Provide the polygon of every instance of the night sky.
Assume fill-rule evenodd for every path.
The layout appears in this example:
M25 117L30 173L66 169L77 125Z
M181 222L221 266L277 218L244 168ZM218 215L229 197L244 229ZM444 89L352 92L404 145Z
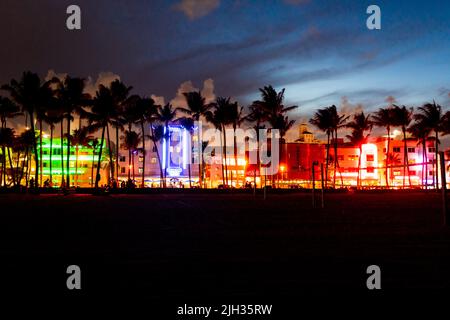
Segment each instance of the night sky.
M118 76L127 84L134 86L134 92L148 96L153 95L168 102L176 97L177 91L198 88L209 98L215 96L231 96L246 105L258 97L258 88L271 83L278 89L285 87L287 102L301 107L291 115L295 118L309 118L315 109L335 103L345 112L363 106L368 112L386 104L386 99L394 99L400 104L416 106L433 99L448 107L450 102L450 1L385 1L257 0L179 0L175 1L143 0L75 0L1 0L0 5L1 19L0 82L5 83L25 70L35 71L44 77L50 73L74 75L90 79L90 91L96 83L106 82ZM82 12L82 31L69 31L66 27L66 7L71 4L80 5ZM366 7L371 4L380 5L382 13L382 29L371 31L366 28Z

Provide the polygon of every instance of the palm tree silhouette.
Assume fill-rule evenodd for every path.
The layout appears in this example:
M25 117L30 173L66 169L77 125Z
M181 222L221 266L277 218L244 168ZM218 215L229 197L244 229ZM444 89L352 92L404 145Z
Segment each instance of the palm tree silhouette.
M83 108L92 105L92 103L90 95L84 92L86 83L85 79L67 76L62 81L56 78L51 81L57 84L56 93L56 97L59 99L59 103L64 110L64 117L67 122L66 134L69 135L71 132L71 122L74 119L73 114L75 113L84 118L89 116L89 113ZM69 139L67 139L66 164L66 185L70 188L70 164L71 144Z
M188 131L191 137L193 133L195 128L195 124L193 119L189 117L182 117L177 119L177 121L184 129ZM188 168L189 185L191 189L192 188L191 171L191 150L185 150L182 152L188 152L189 156L189 160L187 164Z
M160 187L161 187L165 188L166 186L163 169L162 168L162 163L159 151L158 144L160 142L165 138L165 134L164 133L165 129L164 125L160 125L160 124L153 125L153 121L150 126L150 133L151 133L148 137L153 143L153 147L157 155L158 165L159 163L160 177Z
M432 130L422 121L417 121L409 126L407 130L414 138L418 140L418 145L420 144L422 148L422 175L421 173L422 188L426 184L426 188L428 188L427 182L428 172L428 168L427 145L427 141L430 134ZM424 184L424 178L426 182ZM425 173L425 177L424 176Z
M96 151L98 147L100 142L99 142L98 138L91 137L88 143L89 147L92 148L92 156L91 175L91 180L90 184L92 188L94 185L94 169L95 157Z
M392 109L393 117L393 122L395 126L399 126L402 130L404 146L403 169L404 174L403 175L403 188L405 188L406 180L405 174L408 174L409 185L411 188L411 180L409 171L409 165L407 145L407 140L406 135L407 129L410 124L412 120L413 114L413 109L411 108L409 109L405 106L400 107L394 104Z
M317 110L313 117L309 122L316 127L322 131L327 135L326 153L325 176L325 189L328 185L328 171L330 155L330 138L333 132L332 123L332 117L329 106L328 108L325 108Z
M175 120L177 116L177 109L173 108L174 107L170 104L168 103L163 106L159 106L155 115L155 117L156 121L157 121L163 125L164 129L163 138L167 141L171 140L170 139L170 133L169 124ZM167 165L163 171L164 175L164 187L165 185L167 173ZM169 143L166 143L166 147L165 154L168 154Z
M177 108L182 112L188 114L193 120L198 122L202 118L207 116L213 104L206 103L206 100L202 95L200 91L193 91L191 92L183 93L187 104L187 108ZM199 186L203 188L203 171L202 164L203 162L202 141L200 141L200 134L198 140L198 146L199 158L198 156L199 164ZM198 129L200 133L200 128L198 128Z
M6 128L7 124L7 120L10 119L23 115L23 114L20 110L19 106L18 106L12 101L8 98L0 96L0 118L1 128Z
M418 112L414 115L414 119L419 122L423 122L423 125L434 131L435 137L435 158L434 162L435 184L436 189L438 189L438 179L439 173L437 172L438 167L439 141L439 133L442 129L442 123L443 119L442 108L440 105L433 101L433 103L428 103L418 108Z
M361 188L361 168L362 146L363 144L367 143L368 138L372 129L373 124L370 119L370 115L365 116L364 112L360 112L353 116L353 120L346 125L346 127L352 129L351 134L347 136L351 143L358 146L359 150L358 165L357 188ZM369 131L367 135L364 132Z
M7 186L7 182L6 178L7 174L7 163L6 158L8 154L8 159L10 163L10 168L14 167L11 160L10 149L13 146L12 143L14 139L15 134L13 129L11 128L0 128L0 146L2 149L2 175L0 178L3 177L3 186ZM14 182L15 184L15 179Z
M372 117L374 125L386 128L387 134L387 140L386 157L385 161L386 165L386 170L385 174L386 180L386 185L389 189L389 166L390 162L389 159L388 154L390 154L390 139L391 141L390 132L393 125L394 127L394 117L392 107L388 107L386 108L380 108Z
M140 137L137 133L133 131L125 130L124 135L120 137L122 141L122 147L124 150L128 150L129 156L128 176L128 180L131 180L130 173L132 169L132 176L134 181L135 179L135 174L134 157L135 151L136 153L141 138Z
M34 136L35 134L35 123L36 113L40 105L42 94L42 86L48 85L47 83L43 83L37 74L28 71L23 73L21 78L19 81L12 79L9 84L3 85L1 88L9 93L14 102L21 107L21 111L25 113L26 112L29 118L30 126ZM37 141L33 141L33 147L35 162L35 188L38 188L39 168L39 158L38 154Z
M87 127L82 127L82 128L74 130L72 135L68 135L68 140L70 140L71 145L76 147L75 148L75 186L78 187L78 165L79 151L79 147L82 146L86 147L89 146L89 142L93 137L89 135L88 136L89 130Z

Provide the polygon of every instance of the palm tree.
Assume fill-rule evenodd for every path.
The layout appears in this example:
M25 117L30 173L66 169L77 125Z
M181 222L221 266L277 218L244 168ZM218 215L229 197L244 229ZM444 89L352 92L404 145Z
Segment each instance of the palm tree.
M47 109L44 115L44 121L49 125L50 129L50 158L49 162L50 178L51 185L53 181L53 169L52 165L53 165L52 159L53 153L53 148L54 132L56 124L62 124L63 119L64 115L64 111L60 106L58 101L52 99L52 103ZM61 147L60 151L61 155L61 161L63 161L63 147L62 145L63 137L61 134ZM63 181L65 177L62 170L61 176ZM63 169L63 164L61 164L61 168Z
M346 126L346 122L350 116L340 115L337 111L336 105L331 105L333 106L327 107L329 113L331 129L331 136L334 142L334 169L333 186L336 187L336 178L337 168L339 167L338 154L338 130ZM341 185L343 185L342 173L341 176Z
M403 171L404 172L403 177L403 188L405 188L406 180L405 174L408 174L409 185L411 188L411 180L409 172L409 165L406 134L408 126L409 126L412 120L413 114L413 109L411 108L409 109L405 106L400 107L396 105L393 105L393 110L392 108L394 125L400 127L402 131L404 144Z
M92 148L92 155L91 174L91 187L95 186L94 185L94 169L95 157L96 151L99 145L99 141L98 138L95 138L91 137L88 143L89 147Z
M387 134L386 161L386 170L385 174L386 180L386 187L390 188L389 187L389 165L390 163L388 155L390 154L390 139L391 141L390 132L393 125L394 127L394 118L391 106L386 108L380 108L372 117L374 125L386 128Z
M229 185L228 176L227 151L226 127L232 123L232 118L231 116L233 108L233 103L230 102L230 98L218 97L212 105L213 111L208 113L207 113L206 117L208 121L212 123L217 129L221 131L222 137L221 144L223 141L222 152L222 168L224 165L224 173L225 177L223 178L224 184Z
M14 171L13 170L13 164L11 159L10 150L13 141L15 136L14 129L10 128L2 128L4 127L0 128L0 146L2 149L2 174L0 177L0 183L3 176L3 186L7 186L7 182L6 178L7 174L7 163L6 159L7 155L10 163L10 172ZM13 179L14 185L15 183L15 179Z
M71 132L71 121L73 121L73 114L76 113L80 117L86 118L90 114L83 108L92 105L92 103L90 95L84 92L86 83L84 78L73 78L67 75L64 80L54 79L52 81L57 84L56 92L56 96L59 100L58 102L64 110L64 117L67 122L66 134L69 135ZM70 158L71 150L70 148L71 144L69 139L67 139L66 170L67 177L66 178L66 183L69 188L70 186ZM61 135L62 140L63 135Z
M346 125L346 127L352 129L351 135L347 135L347 137L351 143L359 147L358 168L357 184L357 188L360 188L361 184L361 168L362 146L363 144L367 143L368 138L372 129L373 124L370 119L370 115L365 115L363 111L354 115L353 120ZM365 135L365 131L369 131L369 134Z
M75 148L75 186L79 187L78 186L78 163L79 147L82 146L86 147L89 146L89 142L91 141L93 137L88 135L89 132L87 127L82 127L82 128L74 130L72 135L68 136L68 140L70 140L71 145L76 147Z
M41 104L42 96L42 87L48 86L48 83L42 83L41 80L37 74L28 71L23 73L21 78L19 81L12 79L9 84L1 86L1 88L9 93L14 103L20 106L22 112L27 113L33 135L35 135L35 124L34 122L37 110ZM38 188L39 168L39 163L38 150L36 141L33 141L33 147L35 162L35 187Z
M114 117L116 113L114 109L114 104L112 95L111 90L103 85L100 85L97 91L93 102L92 113L89 117L89 123L90 131L93 132L101 128L101 134L100 147L99 154L97 162L97 169L95 181L95 187L98 191L98 184L100 180L100 169L106 128L110 120Z
M201 118L206 116L211 108L213 104L207 104L205 98L202 96L200 91L195 91L191 92L183 93L186 100L187 108L179 108L179 110L191 116L193 120L198 122ZM199 186L203 188L203 171L202 164L203 162L202 141L200 141L200 134L198 141L199 163ZM198 129L200 133L200 128L198 128Z
M175 120L177 115L177 109L173 108L173 106L169 103L165 105L161 107L161 106L158 107L155 116L156 121L157 121L163 125L164 129L164 135L163 135L165 140L168 141L170 140L170 133L169 124ZM165 165L164 174L164 184L165 184L167 173L167 168ZM166 150L164 150L165 154L168 154L168 149L169 145L170 144L166 143Z
M133 131L125 130L124 134L121 138L122 142L122 147L124 150L128 150L129 156L128 176L128 180L130 180L131 179L130 174L130 170L132 170L133 174L133 180L135 180L134 155L137 150L140 140L141 139L137 133Z
M418 145L421 144L422 148L422 175L421 173L422 188L426 183L426 188L428 188L427 184L428 170L427 144L428 138L431 132L431 128L430 130L423 121L417 121L411 125L407 130L414 138L418 140ZM424 184L424 178L426 182Z
M119 80L115 80L109 85L113 99L113 107L114 113L112 117L110 118L109 123L111 125L115 128L116 134L116 152L115 156L116 160L115 167L116 178L118 181L119 169L119 130L123 130L123 119L125 104L129 103L128 97L133 87L127 86ZM107 133L109 150L110 160L110 165L112 172L111 177L114 178L114 167L113 163L112 150L110 144L109 129L109 125L107 125Z
M234 160L236 171L236 185L237 187L238 177L237 173L238 171L237 146L237 139L236 132L237 128L241 126L242 123L246 120L246 116L243 115L243 109L245 109L236 102L235 102L230 105L231 106L229 114L229 119L233 128L233 130ZM245 181L245 170L244 172L244 183Z
M157 155L158 165L159 163L160 177L160 187L166 187L163 170L162 167L162 163L158 147L158 143L160 143L165 137L165 129L164 125L160 125L160 124L155 125L155 127L152 123L150 126L150 130L151 134L147 137L153 142L154 149Z
M14 118L23 114L23 113L20 112L20 108L12 101L8 98L0 96L0 118L1 128L6 128L8 118L9 119L10 119Z
M264 122L267 120L266 115L263 110L259 101L254 101L249 107L249 114L244 119L249 122L254 124L252 128L256 131L257 145L257 161L254 172L254 186L256 186L256 167L258 168L260 177L261 179L261 169L260 162L259 147L260 138L259 134L259 130L265 128Z
M330 152L330 138L332 134L332 119L331 114L329 108L324 108L316 111L313 117L309 122L327 135L326 153L325 176L325 188L328 184L328 171Z
M36 142L36 135L30 130L24 130L19 136L17 141L24 150L25 160L25 164L22 165L19 181L19 183L22 179L24 175L24 170L26 167L25 176L25 184L27 188L28 186L29 168L30 150L33 150L34 145Z
M438 170L439 137L439 133L442 128L442 123L443 119L442 108L440 105L433 101L433 103L428 103L418 108L418 113L414 114L414 119L419 122L423 122L423 125L430 129L432 131L434 131L435 137L435 158L434 162L435 164L434 168L436 189L438 189L438 179L439 175Z
M189 117L182 117L178 119L177 120L177 121L183 128L189 132L189 136L192 136L193 133L195 128L195 124L193 119ZM191 159L188 160L188 169L189 185L191 189L192 187L191 174ZM191 158L191 149L189 152L189 157ZM187 150L182 151L185 152L187 152Z
M270 85L259 89L261 95L261 99L252 103L255 105L262 111L265 116L265 119L273 129L278 129L274 127L280 122L280 116L284 116L288 112L298 108L296 105L292 106L284 106L284 95L285 91L284 87L279 93ZM272 174L272 185L274 182L274 177Z

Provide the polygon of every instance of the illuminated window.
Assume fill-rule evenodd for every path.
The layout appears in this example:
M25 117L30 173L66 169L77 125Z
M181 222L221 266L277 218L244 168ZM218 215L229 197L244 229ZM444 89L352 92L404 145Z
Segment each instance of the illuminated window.
M413 147L408 147L408 153L415 153L415 148Z
M143 156L140 155L138 159L139 162L143 162Z
M151 162L152 164L156 164L157 160L157 158L153 157L152 159L151 157Z
M139 173L143 173L143 167L139 167L138 171Z
M394 170L393 173L394 176L400 176L401 175L401 171L397 170Z
M358 155L349 155L348 158L348 160L353 161L359 160L358 159Z
M416 171L411 171L410 169L409 174L410 175L416 175Z
M372 167L367 167L367 173L374 173L374 168Z
M415 164L416 163L415 159L408 159L408 163L411 164Z
M374 155L373 154L370 154L366 155L366 161L374 161Z
M70 167L73 168L75 167L75 161L70 161L69 164Z
M400 153L401 149L400 147L394 147L393 150L393 152L398 153Z

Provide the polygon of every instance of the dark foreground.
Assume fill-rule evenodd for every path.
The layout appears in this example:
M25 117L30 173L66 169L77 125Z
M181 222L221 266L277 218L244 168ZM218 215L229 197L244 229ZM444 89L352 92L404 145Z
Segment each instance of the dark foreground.
M310 194L270 195L265 202L259 194L256 199L250 194L224 194L220 195L188 194L117 195L105 196L77 195L0 195L2 290L12 297L75 296L95 299L101 296L127 297L136 296L165 301L187 302L191 301L204 302L211 299L234 299L235 303L249 303L247 299L260 298L269 304L268 297L289 299L308 296L354 294L368 295L366 267L373 264L380 266L382 274L382 292L395 293L404 292L426 294L450 290L450 231L441 226L440 196L435 193L408 193L326 194L326 209L312 209ZM73 264L80 265L82 272L82 290L78 292L66 290L66 267Z

